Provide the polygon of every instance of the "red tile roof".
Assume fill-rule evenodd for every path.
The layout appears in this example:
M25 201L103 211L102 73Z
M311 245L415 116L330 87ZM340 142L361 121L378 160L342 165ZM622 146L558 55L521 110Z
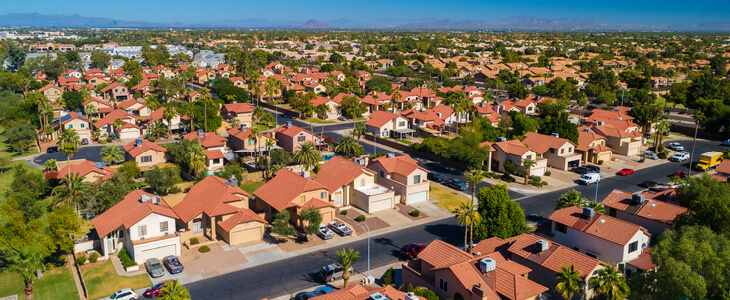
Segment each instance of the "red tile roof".
M717 173L719 173L730 174L730 159L726 160L724 160L718 165L716 169Z
M643 204L634 204L632 201L633 194L616 189L614 189L601 203L605 206L626 212L644 218L668 224L672 224L677 216L687 212L688 209L680 206L657 200L647 199Z
M246 208L240 208L234 215L229 217L225 220L219 221L218 223L224 231L229 231L235 227L236 225L255 221L260 222L266 224L267 222L262 218L251 210Z
M232 103L228 104L224 104L224 108L229 112L244 113L248 113L253 112L253 107L250 105L246 103Z
M501 149L503 152L516 155L521 156L531 150L518 140L510 140L508 141L493 143L492 147Z
M285 168L275 173L275 177L262 186L254 192L255 196L268 204L278 211L298 205L291 202L303 193L309 191L321 190L326 191L330 189L315 181L305 178Z
M381 157L377 158L372 161L371 165L378 163L389 173L394 173L402 175L407 176L414 172L416 169L420 169L429 172L429 171L419 166L416 160L407 155L402 155L389 158L387 157Z
M250 195L239 187L226 184L227 180L213 175L207 177L193 186L180 203L179 203L172 208L178 215L183 222L188 222L200 214L204 213L209 216L216 216L229 214L238 212L242 209L226 203L240 201L244 198L250 198Z
M106 125L113 124L116 119L129 120L129 119L134 120L135 118L133 115L129 114L122 110L118 109L116 109L106 115L101 119L95 122L94 125L97 129Z
M109 178L115 173L116 173L116 169L108 167L98 168L96 167L94 162L90 161L85 161L78 164L74 164L66 166L58 170L58 178L62 178L66 177L69 173L73 173L79 176L88 176L93 173L101 177L100 182Z
M73 120L78 119L86 122L90 122L89 121L87 118L79 116L76 112L69 112L68 114L70 117L64 120L61 124L65 124Z
M369 115L369 120L364 125L380 128L385 125L389 122L400 117L400 115L387 112L383 111L376 111Z
M446 268L469 260L473 258L473 256L459 249L452 245L440 240L434 240L418 254L418 258L434 267L434 269Z
M339 188L352 182L361 175L366 172L368 173L375 174L373 172L360 165L354 163L339 156L335 156L324 164L320 166L318 176L313 180L328 188L329 192L333 192Z
M648 271L656 268L656 265L652 262L650 253L652 248L648 247L642 249L642 253L635 259L626 263L637 268L643 271Z
M551 149L558 149L568 143L575 145L570 141L566 139L538 133L532 132L525 133L525 139L521 142L532 150L537 153L542 154L546 152Z
M153 213L177 219L178 217L163 199L158 199L161 201L157 204L153 204L151 201L145 202L141 202L142 194L151 197L155 197L155 195L144 192L140 190L134 190L125 196L123 200L92 220L93 224L97 231L99 237L104 237L122 225L126 230L149 215Z
M324 300L371 300L370 295L376 293L380 293L387 296L390 300L405 300L405 292L400 291L391 286L382 287L378 287L374 289L369 289L359 284L357 284L346 289L336 290L327 294L322 295L309 299ZM423 297L419 297L421 300Z
M218 135L214 132L205 132L203 137L199 136L198 132L192 132L183 136L183 138L193 141L192 140L198 139L202 147L206 148L217 147L225 146L227 140L223 137Z
M594 217L590 219L582 217L583 207L574 206L555 211L549 218L552 221L560 223L590 235L592 235L623 246L627 245L632 238L637 232L642 231L650 235L646 229L638 225L602 214L596 213Z
M167 149L163 147L149 141L145 139L142 139L142 146L136 146L136 140L124 146L124 150L129 153L132 157L136 157L141 154L149 150L160 152L167 152Z
M219 159L224 158L224 156L222 152L218 149L214 150L205 150L206 156L208 160Z

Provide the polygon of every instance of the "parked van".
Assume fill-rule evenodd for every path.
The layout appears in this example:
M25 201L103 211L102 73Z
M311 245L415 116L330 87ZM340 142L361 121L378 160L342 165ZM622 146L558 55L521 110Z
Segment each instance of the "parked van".
M600 175L597 173L587 173L582 175L578 181L579 185L580 184L588 185L592 183L596 183L600 181Z
M338 279L341 279L343 274L343 268L340 266L336 264L331 264L321 268L319 274L322 279L326 282L331 282ZM353 269L351 266L348 270L352 273Z
M690 156L689 152L676 152L669 160L671 161L680 162L691 159L690 158Z

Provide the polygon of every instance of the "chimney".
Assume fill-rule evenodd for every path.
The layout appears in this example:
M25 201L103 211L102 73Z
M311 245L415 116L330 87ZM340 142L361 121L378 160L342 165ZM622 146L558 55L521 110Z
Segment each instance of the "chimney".
M205 133L203 129L198 129L198 137L202 137L201 138L205 136Z
M536 249L538 253L540 253L549 249L550 245L549 241L542 239L541 239L536 242Z
M595 211L591 208L589 207L585 207L583 208L582 217L589 219L592 219L595 215Z
M152 196L152 200L151 198L153 204L159 204L160 202L160 197L158 196L154 196L153 198Z
M136 144L136 147L141 147L143 144L143 139L139 139L139 138L135 140Z
M234 176L233 176L229 179L229 183L230 185L235 187L238 186L238 179Z
M144 203L148 202L150 199L151 198L147 195L143 195L145 194L141 195L141 202Z

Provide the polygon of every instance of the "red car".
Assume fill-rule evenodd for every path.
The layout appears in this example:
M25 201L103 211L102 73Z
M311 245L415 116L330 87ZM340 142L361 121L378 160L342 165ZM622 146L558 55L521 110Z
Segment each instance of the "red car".
M87 138L83 138L82 140L81 138L81 144L83 145L87 145L89 144L89 140Z
M143 293L143 296L146 298L151 298L154 296L160 296L161 290L167 285L163 282L162 282L155 285L148 289Z
M405 259L411 259L416 257L425 247L425 245L419 244L410 244L403 246L400 251L401 257Z
M670 176L670 177L674 177L685 178L687 177L687 173L683 171L674 171Z
M626 176L632 174L633 174L634 170L629 168L624 168L617 173L617 174L621 176Z

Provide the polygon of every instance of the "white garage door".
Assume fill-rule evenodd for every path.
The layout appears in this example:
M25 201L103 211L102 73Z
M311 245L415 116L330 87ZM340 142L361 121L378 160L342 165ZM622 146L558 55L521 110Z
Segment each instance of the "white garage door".
M535 168L531 170L530 175L531 176L543 176L546 170L546 168Z
M427 200L427 191L421 191L423 192L412 193L407 196L407 203L409 204L418 202L422 202Z
M391 209L393 206L393 198L387 198L385 199L375 200L370 203L370 209L368 213L371 213L384 210Z
M155 248L145 249L138 251L137 256L134 260L139 264L143 264L147 259L152 258L156 258L160 260L167 256L172 255L176 255L176 245L166 245Z
M120 139L131 139L138 138L138 132L135 130L125 130L120 133Z
M239 231L230 233L230 239L229 243L233 244L237 244L252 241L257 241L263 239L263 234L260 227L255 227L257 228L252 228L246 229Z
M86 139L90 139L92 137L88 136L90 135L85 133L82 133L78 134L80 140L86 138Z

